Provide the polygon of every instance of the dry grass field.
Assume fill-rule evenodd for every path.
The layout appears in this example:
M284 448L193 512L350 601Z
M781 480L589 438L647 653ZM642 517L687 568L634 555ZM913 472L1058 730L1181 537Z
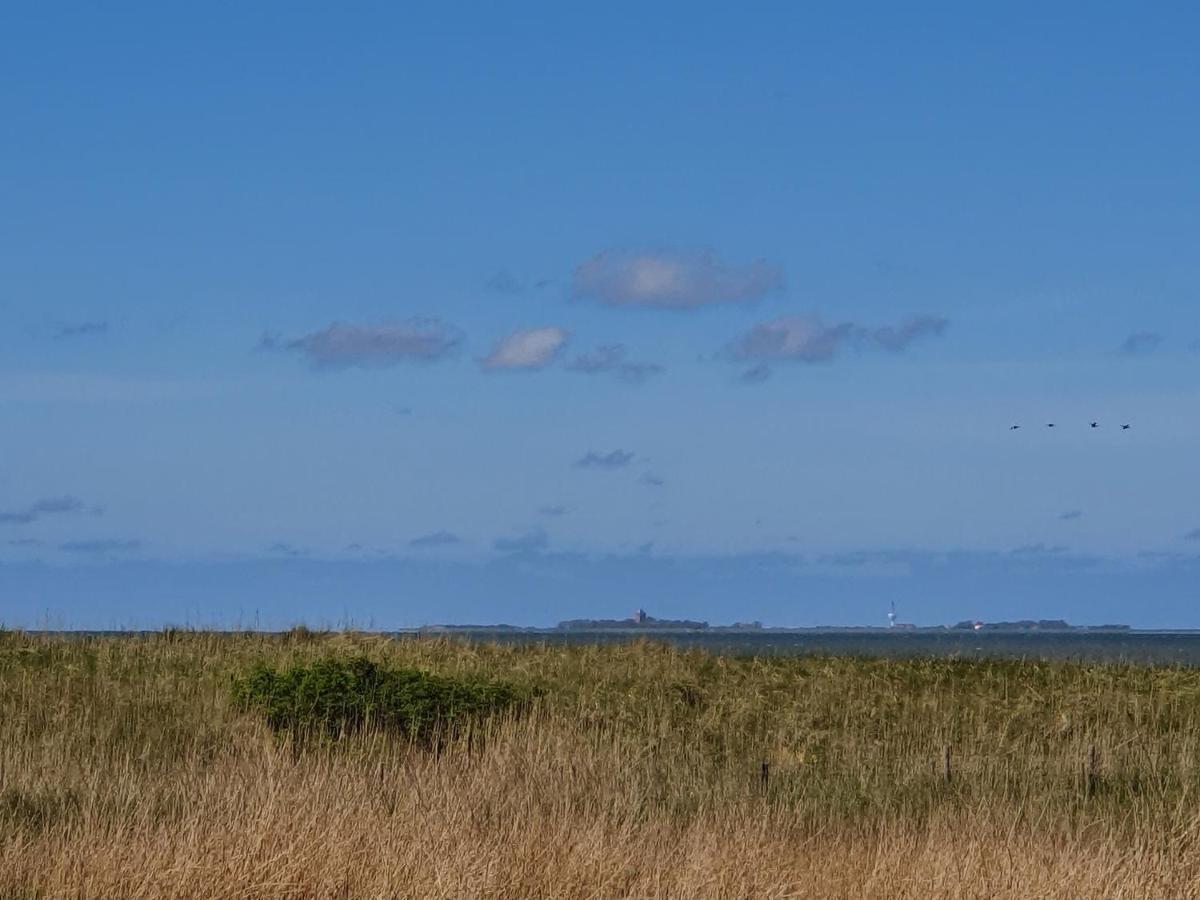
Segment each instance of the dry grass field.
M1131 898L1200 897L1200 671L1170 668L974 661L733 658L648 643L602 647L501 646L422 638L392 640L361 634L225 635L171 632L149 637L78 639L0 632L0 897L145 898L405 897L576 898L642 897ZM357 653L389 666L414 666L449 675L487 675L538 688L539 697L525 713L488 721L436 752L369 728L337 739L296 743L232 703L232 681L260 661L276 666ZM951 747L951 779L945 780L942 753ZM1094 778L1086 772L1091 747L1096 748Z

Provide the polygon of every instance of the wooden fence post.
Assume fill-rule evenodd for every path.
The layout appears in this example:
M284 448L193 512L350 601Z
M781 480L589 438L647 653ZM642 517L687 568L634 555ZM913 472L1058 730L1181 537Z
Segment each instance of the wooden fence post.
M1085 793L1087 797L1091 797L1095 794L1098 778L1098 762L1096 745L1094 743L1089 745L1085 767Z

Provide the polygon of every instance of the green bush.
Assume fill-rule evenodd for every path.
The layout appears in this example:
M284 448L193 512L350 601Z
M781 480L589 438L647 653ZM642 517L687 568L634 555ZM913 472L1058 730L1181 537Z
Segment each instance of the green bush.
M446 677L413 668L384 669L363 656L346 659L331 658L281 671L260 665L233 684L234 701L241 709L263 711L270 727L278 731L337 735L368 727L396 731L420 742L460 732L465 724L500 712L524 706L534 696L531 690L506 682Z

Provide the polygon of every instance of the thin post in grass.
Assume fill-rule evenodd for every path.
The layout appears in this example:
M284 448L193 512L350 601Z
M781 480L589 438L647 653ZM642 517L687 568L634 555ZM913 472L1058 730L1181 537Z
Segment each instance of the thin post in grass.
M1098 758L1096 745L1094 743L1089 745L1085 765L1085 795L1090 798L1095 794L1098 778Z
M951 745L948 743L943 745L941 761L942 763L942 773L943 781L948 784L952 781L952 764Z
M760 779L760 786L763 793L766 794L769 786L769 762L765 760L761 762Z

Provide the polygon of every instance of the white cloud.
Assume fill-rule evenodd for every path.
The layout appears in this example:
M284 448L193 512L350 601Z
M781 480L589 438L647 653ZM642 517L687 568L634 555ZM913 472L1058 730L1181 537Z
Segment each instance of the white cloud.
M1138 332L1128 336L1121 346L1121 351L1128 355L1139 355L1151 353L1159 348L1163 341L1162 335L1152 332Z
M791 316L782 317L755 325L732 346L731 351L737 359L794 359L806 362L820 362L832 359L842 344L852 333L853 326L846 324L828 326L816 317Z
M895 351L903 351L917 339L924 337L939 337L943 335L948 324L948 319L934 316L914 316L895 326L885 326L872 329L860 329L859 336L886 350Z
M568 339L568 332L556 326L547 326L514 332L499 341L482 363L487 370L525 370L541 368L551 362Z
M18 510L0 511L0 524L12 524L19 525L30 524L47 515L65 514L82 512L85 508L83 502L72 496L60 496L41 499L24 508Z
M136 540L94 539L88 540L71 541L59 545L60 550L67 553L90 554L106 554L136 551L142 547L141 542Z
M304 354L314 366L321 368L341 368L353 366L389 366L408 360L431 361L443 358L454 350L462 340L462 332L438 319L414 318L400 323L359 325L336 321L323 329L287 342L284 348ZM268 348L278 345L278 340L269 338L261 345Z
M419 536L409 541L409 545L416 548L432 548L453 545L462 543L461 539L457 534L443 530L430 533Z
M947 325L947 320L938 317L924 316L913 317L894 326L868 327L849 322L829 325L814 316L787 316L757 324L729 347L730 354L737 360L794 360L804 362L825 362L833 359L847 343L870 346L895 352L902 351L919 338L942 335Z
M622 468L630 464L634 458L634 453L620 449L616 449L607 453L602 453L595 451L590 451L573 464L579 468L594 468L611 469Z
M783 274L779 266L761 259L742 265L728 265L719 260L712 252L640 251L606 250L578 266L573 277L573 291L577 296L591 298L610 305L689 309L713 303L743 303L758 299L783 285Z
M545 531L540 528L534 528L522 535L511 537L499 537L493 541L494 550L504 553L531 553L545 550L549 544L549 540Z
M62 324L58 327L54 335L55 339L64 339L73 337L103 335L109 331L109 323L104 320Z
M506 270L500 270L495 273L485 282L485 286L489 289L500 293L511 294L521 293L523 286L521 281Z
M740 382L747 384L756 384L761 383L769 379L772 375L772 371L770 367L762 362L743 371L739 377Z
M626 361L627 351L623 344L609 344L600 346L593 351L579 355L566 366L569 370L583 374L612 374L621 379L633 383L641 383L664 370L658 364Z

